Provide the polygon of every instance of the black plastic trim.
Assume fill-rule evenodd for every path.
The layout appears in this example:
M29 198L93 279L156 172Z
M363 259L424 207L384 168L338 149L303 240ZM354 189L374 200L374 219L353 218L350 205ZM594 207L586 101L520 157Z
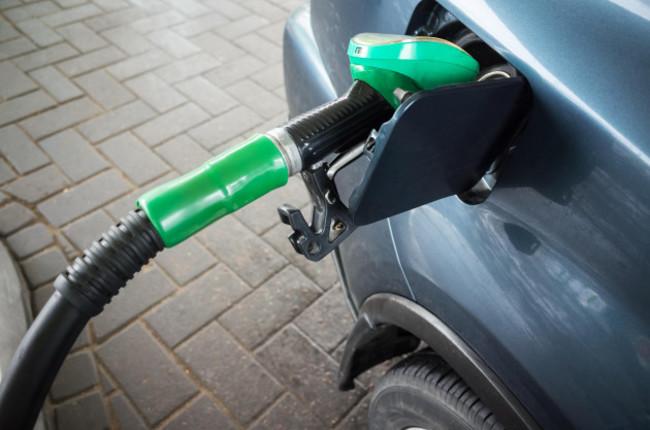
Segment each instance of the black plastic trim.
M507 428L518 429L541 429L538 423L509 389L473 349L441 320L423 307L408 299L394 294L380 293L367 298L359 309L359 317L346 346L339 370L339 387L346 389L350 387L354 378L379 361L369 358L374 354L379 354L386 359L402 354L407 344L407 333L423 341L447 362L465 381ZM381 345L381 351L368 348L369 345ZM391 340L396 341L391 346Z

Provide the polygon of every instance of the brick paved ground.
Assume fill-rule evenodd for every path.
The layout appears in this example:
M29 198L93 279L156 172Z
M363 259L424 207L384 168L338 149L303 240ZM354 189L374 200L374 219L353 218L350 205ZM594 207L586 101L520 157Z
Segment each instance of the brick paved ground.
M0 0L0 185L0 231L20 265L31 289L34 309L38 311L52 291L52 280L74 256L134 205L136 197L145 190L185 172L248 135L282 122L286 114L281 61L282 30L287 15L297 0L66 0L42 1ZM142 428L171 429L362 428L371 377L365 376L354 392L339 393L333 381L344 339L351 323L330 259L316 265L295 256L286 239L287 227L279 224L274 207L284 202L305 207L309 201L301 183L291 179L290 184L211 227L152 262L83 333L51 390L52 417L57 429Z

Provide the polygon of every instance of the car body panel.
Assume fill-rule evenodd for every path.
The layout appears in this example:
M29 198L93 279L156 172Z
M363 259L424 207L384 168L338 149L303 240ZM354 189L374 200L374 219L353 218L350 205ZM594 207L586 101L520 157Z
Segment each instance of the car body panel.
M575 428L622 428L647 427L650 422L650 286L650 185L650 122L647 117L647 96L650 92L650 7L641 2L604 1L546 2L524 1L442 0L442 4L528 78L536 98L529 123L493 194L482 205L468 206L453 196L361 229L340 246L339 255L352 301L357 306L371 294L387 290L416 300L450 326L490 365L544 427L555 428L568 421ZM314 2L311 19L323 69L329 74L328 83L339 95L350 83L344 48L350 36L363 31L404 32L417 2L384 2L372 7L360 1L333 0ZM294 114L313 106L301 102L301 92L309 88L286 84ZM289 75L292 67L312 67L307 63L287 66Z

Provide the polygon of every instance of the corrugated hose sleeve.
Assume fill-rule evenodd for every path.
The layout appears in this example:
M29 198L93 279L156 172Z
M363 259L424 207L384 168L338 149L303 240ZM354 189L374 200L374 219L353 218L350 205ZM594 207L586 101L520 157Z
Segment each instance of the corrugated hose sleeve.
M25 335L0 383L0 429L10 429L15 430L32 429L51 385L71 347L90 318L100 313L103 309L127 282L164 247L162 240L144 212L140 209L131 212L96 241L55 280L56 291L48 301Z

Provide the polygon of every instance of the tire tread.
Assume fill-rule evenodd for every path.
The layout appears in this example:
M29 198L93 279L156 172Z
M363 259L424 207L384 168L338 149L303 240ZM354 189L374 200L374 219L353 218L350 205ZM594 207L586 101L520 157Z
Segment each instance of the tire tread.
M398 363L386 373L382 379L378 382L373 395L373 400L383 389L396 385L408 385L427 392L433 393L438 399L459 416L464 418L472 427L478 430L503 430L504 428L492 413L457 373L439 356L429 349L424 349L413 354Z

